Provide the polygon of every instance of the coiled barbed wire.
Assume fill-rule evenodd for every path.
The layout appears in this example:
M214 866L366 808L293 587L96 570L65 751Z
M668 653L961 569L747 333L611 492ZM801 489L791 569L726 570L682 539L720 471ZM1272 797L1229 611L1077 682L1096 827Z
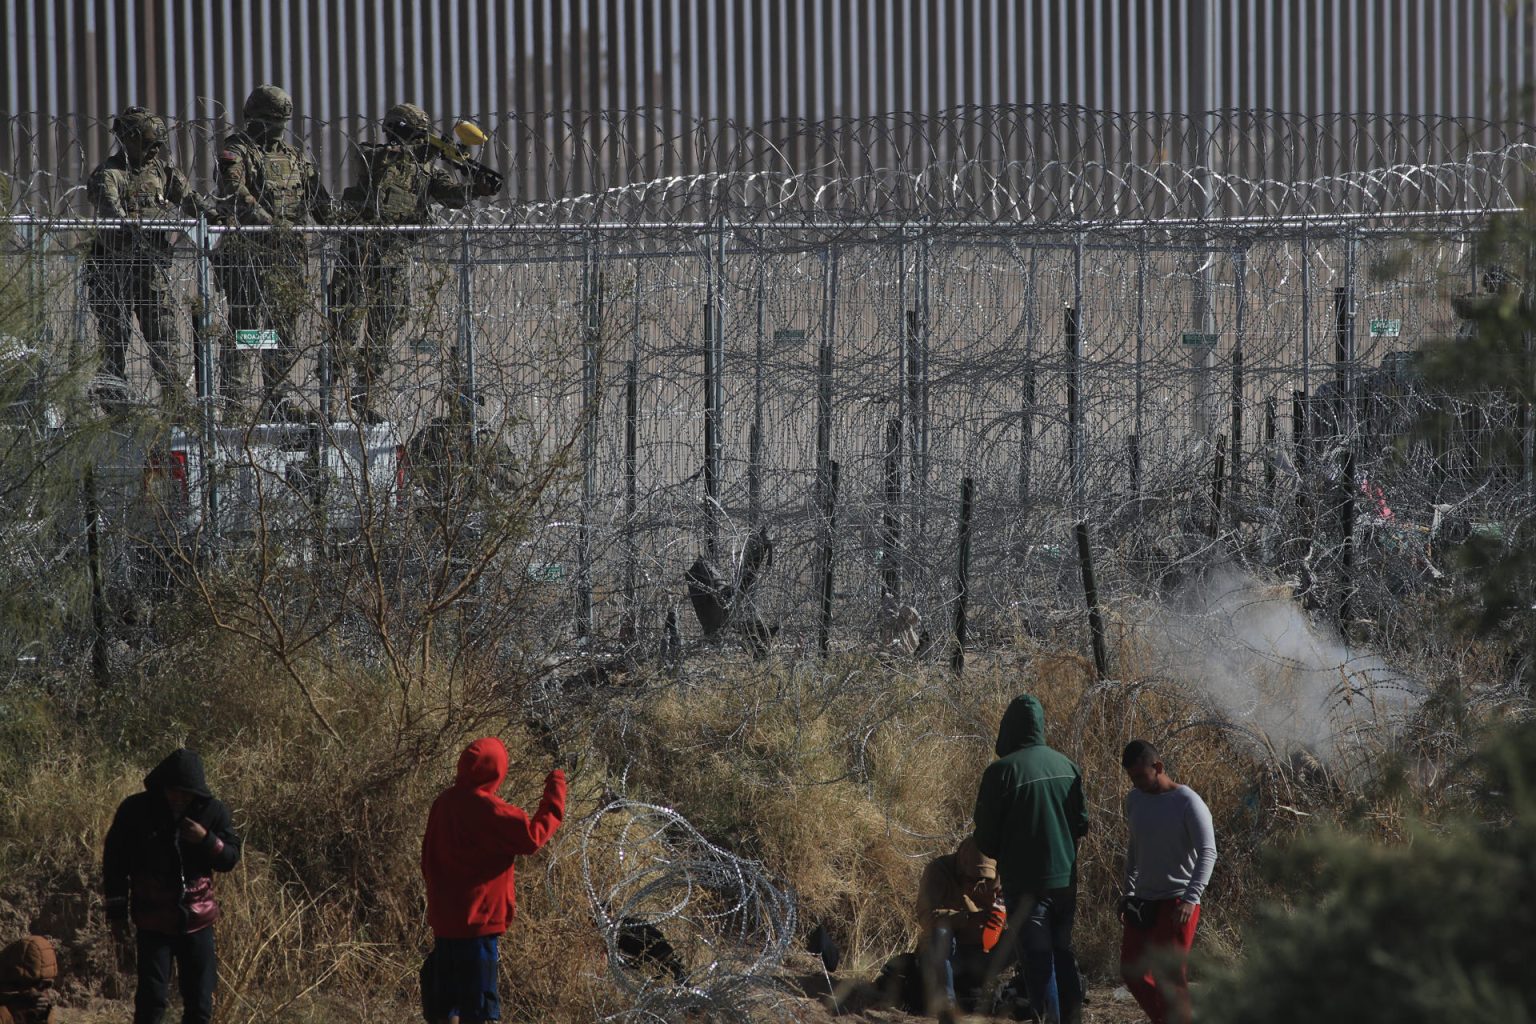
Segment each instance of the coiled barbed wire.
M1437 116L1371 115L1302 116L1267 110L1227 110L1200 116L1116 113L1066 105L961 107L932 115L901 113L818 121L787 119L760 125L686 118L674 111L649 110L579 117L502 115L477 118L497 140L481 155L511 177L508 199L474 213L476 223L573 227L604 223L675 225L723 220L734 225L820 223L840 229L923 229L936 223L1126 226L1173 219L1206 223L1261 222L1290 217L1366 217L1460 210L1477 215L1518 205L1535 158L1529 125ZM0 198L11 211L59 215L79 205L78 186L111 145L107 123L41 111L0 118ZM349 176L357 143L380 137L376 122L350 117L329 122L304 118L297 133L317 154L334 190ZM211 180L213 156L233 125L220 117L177 121L170 129L177 156L201 180Z
M631 1000L629 1008L612 1019L632 1021L674 1021L699 1012L711 1020L747 1020L751 1009L779 997L770 984L796 931L797 901L793 890L757 862L736 856L706 839L678 810L652 804L618 798L595 812L580 839L583 875L591 911L607 946L610 975Z

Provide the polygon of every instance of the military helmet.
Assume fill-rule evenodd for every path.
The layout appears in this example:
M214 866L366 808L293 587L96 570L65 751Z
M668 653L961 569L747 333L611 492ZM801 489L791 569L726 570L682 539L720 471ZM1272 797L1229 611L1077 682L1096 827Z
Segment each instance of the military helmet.
M112 120L112 133L122 141L135 140L145 144L164 144L168 138L167 128L163 119L158 115L141 106L131 106Z
M431 132L431 121L424 109L412 103L401 103L393 106L386 112L383 123L386 133L399 140L410 142Z
M244 103L243 114L246 119L274 122L288 122L293 116L293 101L287 92L278 86L267 84L259 86L251 92Z

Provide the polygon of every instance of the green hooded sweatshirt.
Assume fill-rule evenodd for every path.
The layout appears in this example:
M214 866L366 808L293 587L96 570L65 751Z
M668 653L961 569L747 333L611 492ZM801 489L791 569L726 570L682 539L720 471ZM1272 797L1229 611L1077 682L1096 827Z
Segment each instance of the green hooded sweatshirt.
M1004 895L1011 902L1020 895L1070 886L1075 880L1076 844L1087 833L1088 819L1078 765L1044 743L1044 711L1035 696L1023 695L1012 701L1002 720L995 748L998 758L989 765L982 776L974 814L976 845L983 854L996 859Z

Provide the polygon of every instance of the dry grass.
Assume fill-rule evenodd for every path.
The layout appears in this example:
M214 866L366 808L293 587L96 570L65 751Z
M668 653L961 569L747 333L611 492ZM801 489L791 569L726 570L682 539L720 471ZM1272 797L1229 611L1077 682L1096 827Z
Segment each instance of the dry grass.
M843 940L846 976L870 975L914 940L910 909L923 862L955 845L968 829L976 783L992 753L996 724L1011 697L1031 691L1046 708L1048 740L1082 765L1093 821L1082 852L1079 946L1086 966L1101 982L1112 974L1119 933L1111 911L1123 844L1119 750L1134 735L1161 740L1178 776L1204 794L1215 816L1222 855L1203 917L1200 947L1221 960L1238 955L1238 927L1260 899L1274 896L1257 867L1264 852L1309 822L1341 819L1367 797L1287 774L1209 719L1204 707L1165 683L1095 683L1084 660L1033 645L973 657L965 672L844 655L822 663L717 661L692 665L685 681L634 679L614 691L572 690L560 698L554 738L576 760L567 822L550 850L519 865L519 918L503 942L507 1018L586 1022L620 1007L587 905L581 867L581 824L615 792L679 809L711 842L762 862L797 892L804 930L824 920ZM13 695L0 698L0 785L0 921L9 933L31 926L54 935L63 945L73 1020L90 1021L89 1001L127 994L111 970L96 890L101 840L115 806L167 750L186 742L203 750L213 788L231 805L248 846L242 866L221 884L221 1023L403 1018L414 1014L417 967L429 941L417 861L427 806L451 775L459 749L474 734L501 734L513 756L504 796L525 804L535 800L551 758L515 715L517 680L465 702L429 685L410 695L405 716L394 685L369 672L306 668L342 739L327 737L280 678L244 653L207 638L193 642L153 681L74 704ZM1403 806L1385 798L1368 806L1380 835L1391 838ZM1117 1020L1103 987L1094 1019Z

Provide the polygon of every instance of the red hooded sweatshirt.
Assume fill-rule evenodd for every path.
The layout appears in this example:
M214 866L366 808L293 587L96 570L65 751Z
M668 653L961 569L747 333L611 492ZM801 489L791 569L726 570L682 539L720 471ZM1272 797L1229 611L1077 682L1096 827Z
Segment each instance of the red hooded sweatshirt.
M563 819L566 796L566 778L558 768L547 775L542 800L533 818L494 795L506 777L508 758L502 741L492 737L475 740L461 755L455 784L440 794L431 808L423 841L421 865L426 884L429 926L438 938L469 938L502 934L515 915L514 857L537 852L548 840Z

